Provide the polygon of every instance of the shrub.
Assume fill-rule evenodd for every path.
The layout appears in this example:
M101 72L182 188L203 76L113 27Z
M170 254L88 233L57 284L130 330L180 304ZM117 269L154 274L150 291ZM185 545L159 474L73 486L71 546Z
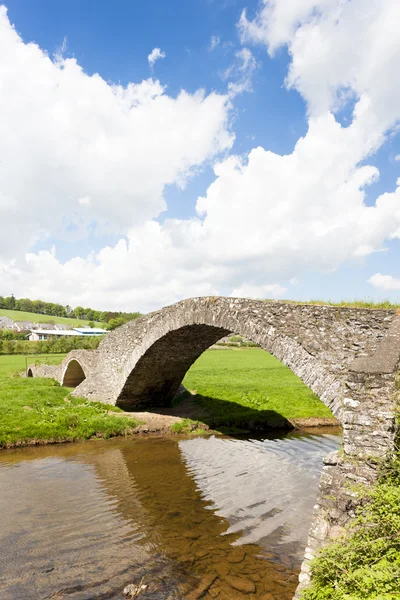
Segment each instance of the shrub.
M364 490L361 494L361 501L356 517L347 529L345 534L336 542L324 548L312 564L312 586L303 592L302 600L393 600L400 597L400 455L398 451L386 464L376 485L371 490Z

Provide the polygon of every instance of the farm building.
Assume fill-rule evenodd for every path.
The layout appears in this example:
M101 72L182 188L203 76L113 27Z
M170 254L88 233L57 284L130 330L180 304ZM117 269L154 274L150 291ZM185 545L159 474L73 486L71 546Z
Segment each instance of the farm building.
M44 341L50 339L65 337L88 336L98 336L107 333L107 330L102 329L98 328L76 328L69 330L52 330L40 328L41 329L32 329L28 337L29 341Z

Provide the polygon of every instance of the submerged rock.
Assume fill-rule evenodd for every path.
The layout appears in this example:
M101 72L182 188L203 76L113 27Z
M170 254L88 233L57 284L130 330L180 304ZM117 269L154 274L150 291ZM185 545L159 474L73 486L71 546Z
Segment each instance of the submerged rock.
M241 592L246 594L251 593L255 593L256 589L254 582L250 581L250 580L235 576L227 575L225 579L229 586Z
M144 584L142 582L139 584L130 584L125 587L123 591L125 598L130 599L136 598L146 590L148 586Z

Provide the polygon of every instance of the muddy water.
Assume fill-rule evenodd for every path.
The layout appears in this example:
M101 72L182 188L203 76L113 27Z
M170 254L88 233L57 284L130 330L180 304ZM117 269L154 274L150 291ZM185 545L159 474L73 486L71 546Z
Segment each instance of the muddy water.
M261 439L210 438L206 439L144 439L104 441L74 445L0 452L0 600L77 599L121 599L124 585L142 580L148 587L141 597L145 600L216 598L223 600L253 599L264 600L290 600L293 595L317 489L322 456L339 445L339 436L330 434L309 435L290 434Z

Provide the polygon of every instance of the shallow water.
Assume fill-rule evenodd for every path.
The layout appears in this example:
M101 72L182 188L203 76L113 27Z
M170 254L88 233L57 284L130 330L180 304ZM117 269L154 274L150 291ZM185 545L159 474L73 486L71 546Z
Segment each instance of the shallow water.
M295 589L324 455L338 447L341 438L333 433L314 435L292 433L260 439L206 438L184 439L138 439L103 441L0 452L0 600L77 599L121 599L124 585L142 580L148 587L141 597L145 600L194 599L207 587L201 598L227 600L253 598L259 600L291 600Z

